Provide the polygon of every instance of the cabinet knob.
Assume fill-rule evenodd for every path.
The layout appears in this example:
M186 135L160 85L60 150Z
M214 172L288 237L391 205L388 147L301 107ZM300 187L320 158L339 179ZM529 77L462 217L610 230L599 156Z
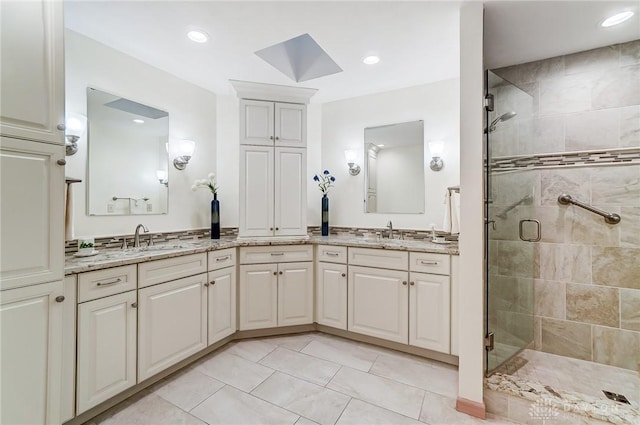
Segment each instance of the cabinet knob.
M66 160L64 159L60 159L56 161L58 165L64 166L65 164L66 166Z
M279 140L279 137L277 136L276 135L275 140Z
M415 284L415 282L411 281L410 284L412 286L416 285Z
M210 285L215 285L216 281L214 280L213 279L210 283L212 284Z
M132 303L131 306L132 308L136 308L138 307L138 303L136 302Z
M204 283L204 286L207 287L209 286L209 283Z
M275 270L273 273L274 276L277 276L277 272Z
M58 124L56 128L61 131L67 130L66 129L66 128L65 124Z
M57 296L55 299L56 302L60 303L64 301L65 299L65 297L61 295L62 296Z
M273 231L273 227L269 227L271 228L268 230Z
M343 277L346 277L346 273L341 273L342 278Z
M274 229L277 231L280 229L277 227Z
M279 274L281 275L284 273L281 271L279 271Z
M271 140L274 140L274 137L273 136L269 136L270 141Z
M407 285L407 281L403 281L402 284L406 286Z

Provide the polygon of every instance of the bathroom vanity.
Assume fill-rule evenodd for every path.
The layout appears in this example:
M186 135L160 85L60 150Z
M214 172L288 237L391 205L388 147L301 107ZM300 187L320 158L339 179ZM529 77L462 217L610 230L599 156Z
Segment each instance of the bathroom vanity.
M71 302L65 303L62 408L63 421L81 422L96 415L129 396L235 339L317 330L457 364L457 248L421 242L392 240L383 241L336 237L313 237L309 239L205 241L107 252L88 258L67 257L65 287Z

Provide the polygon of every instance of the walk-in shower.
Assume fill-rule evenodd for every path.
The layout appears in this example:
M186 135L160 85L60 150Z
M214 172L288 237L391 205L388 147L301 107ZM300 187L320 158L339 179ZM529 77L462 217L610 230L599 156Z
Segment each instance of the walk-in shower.
M515 117L518 113L514 111L510 111L503 114L493 120L490 124L488 128L489 129L484 131L487 132L492 132L496 130L496 127L498 123L503 122Z

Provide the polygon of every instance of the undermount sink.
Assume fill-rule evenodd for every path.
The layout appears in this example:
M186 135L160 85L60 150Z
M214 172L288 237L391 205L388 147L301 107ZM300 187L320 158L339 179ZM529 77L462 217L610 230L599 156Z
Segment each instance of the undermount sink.
M178 249L193 248L193 245L189 244L160 244L156 245L134 248L130 248L121 252L128 253L139 253L159 251L178 250Z

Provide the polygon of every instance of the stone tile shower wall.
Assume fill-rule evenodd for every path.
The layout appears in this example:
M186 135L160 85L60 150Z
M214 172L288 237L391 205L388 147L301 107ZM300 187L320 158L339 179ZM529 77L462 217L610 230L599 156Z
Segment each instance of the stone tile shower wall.
M496 186L503 188L502 194L491 194L500 200L492 206L497 228L491 250L495 255L490 260L501 276L514 276L507 282L498 282L504 302L526 305L528 294L517 289L527 285L526 273L534 275L534 324L535 348L542 351L640 371L640 163L611 163L602 165L527 166L495 175ZM635 151L640 147L640 39L632 42L500 69L494 72L533 96L533 112L530 119L515 119L504 123L494 136L494 155L566 153L598 150L618 152ZM500 231L516 228L521 218L536 218L542 222L542 238L539 243L517 244L518 235ZM604 210L620 214L623 220L617 225L606 224L603 218L575 206L560 206L556 199L562 192ZM514 209L503 218L497 217L500 209L521 199L528 194L529 186L534 188L532 203ZM537 260L530 264L530 254Z

